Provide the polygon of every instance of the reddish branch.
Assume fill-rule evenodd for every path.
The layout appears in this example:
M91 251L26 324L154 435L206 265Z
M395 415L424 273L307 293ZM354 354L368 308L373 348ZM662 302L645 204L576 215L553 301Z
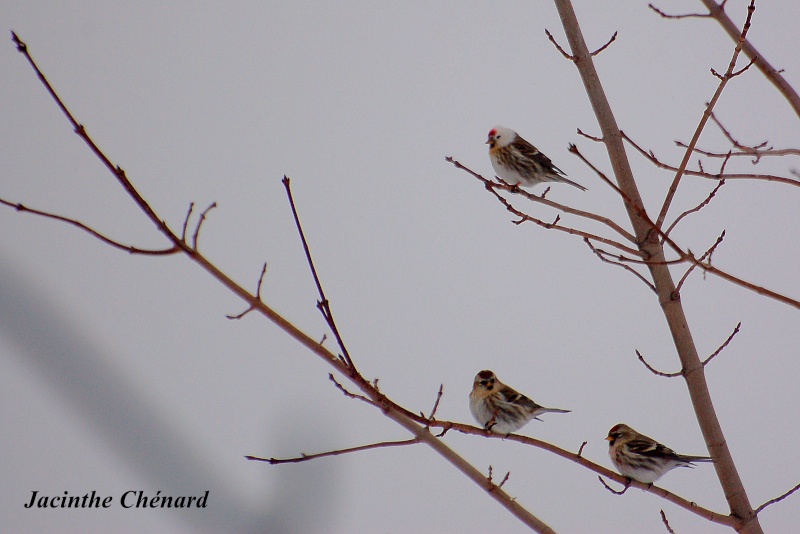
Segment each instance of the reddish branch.
M575 57L567 53L558 43L553 36L549 31L550 30L545 29L545 33L550 41L561 54L567 59L571 61L575 61ZM591 56L595 56L599 54L609 47L617 38L618 33L619 32L615 31L609 40L603 45L591 53Z
M676 218L664 232L667 236L680 222L680 221L691 214L698 212L710 203L722 186L726 183L724 179L721 179L705 199L695 207L685 211Z
M705 367L708 363L725 349L740 330L741 326L741 321L736 326L733 331L723 343L709 356L701 362L702 367ZM685 374L683 370L678 372L670 373L661 372L657 370L649 364L638 350L635 350L638 359L645 367L655 375L670 378L681 376Z
M735 66L751 24L753 14L755 10L755 0L751 0L748 10L748 14L725 74L721 79L715 92L705 110L694 133L666 196L660 212L656 220L656 226L662 228L666 216L688 164L689 160L703 130L716 104L728 82L735 76L734 72Z
M692 170L683 168L681 175L687 175L700 177L712 180L740 179L759 180L782 183L788 185L796 186L800 187L800 180L769 174L739 173L709 173L702 170ZM681 167L676 167L661 161L652 151L647 151L622 132L623 138L643 156L656 167L675 172L681 171ZM697 149L692 146L693 151Z
M752 164L757 164L762 157L775 156L779 156L800 155L800 149L776 149L768 145L767 140L757 145L744 145L734 138L732 134L719 120L713 112L710 118L717 126L737 151L733 152L721 153L708 151L695 148L694 151L706 156L716 158L727 158L739 156L754 157ZM683 148L688 148L688 146L680 141L675 141L676 145Z
M794 493L800 490L800 483L783 494L766 502L758 507L756 510L756 513L760 513L764 509L769 506L785 499Z
M263 283L267 270L267 265L266 261L263 265L258 281L256 293L255 295L258 300L262 302L261 293ZM236 315L226 315L226 318L233 320L237 320L241 319L255 308L252 305L242 312ZM325 338L324 335L320 345L324 342Z
M685 261L691 265L687 274L695 268L714 275L746 289L800 309L800 301L735 276L714 266L708 261L702 261L713 251L714 245L699 259L689 250L685 251L667 235L652 221L640 203L634 202L615 184L581 154L575 145L570 145L570 152L574 153L604 181L611 186L648 226L648 232L653 232L678 255L678 259L672 260L645 258L640 261L646 265L667 265ZM619 242L577 229L556 224L559 218L552 224L531 216L514 207L508 200L496 191L503 190L519 194L528 199L588 219L598 221L624 235L630 235L618 225L609 219L593 213L574 209L526 192L515 186L489 180L450 157L444 158L456 167L465 171L483 183L485 188L510 212L519 217L515 224L523 222L532 222L546 229L553 229L595 241L607 244L633 256L643 257L644 252L627 246ZM636 260L628 258L623 260L631 262Z
M21 203L16 203L0 198L0 204L10 207L20 212L25 212L66 223L76 227L105 243L113 247L133 254L150 255L168 255L176 253L181 250L176 246L163 249L145 249L123 244L104 235L83 223L74 219L27 207Z
M467 167L451 157L444 158L457 168L465 171L483 183L485 188L494 195L497 200L505 206L507 210L520 218L519 222L526 221L534 222L540 226L550 229L556 229L573 235L577 235L610 245L636 257L641 254L638 250L607 238L552 223L548 223L530 216L517 209L504 197L497 192L499 190L512 192L534 202L539 203L566 213L601 223L614 231L628 241L635 243L635 237L620 226L609 219L593 213L575 209L529 193L515 186L500 182L493 182Z
M696 18L710 18L710 14L694 13L675 15L671 15L664 12L655 6L652 3L647 5L649 8L664 18L671 19Z
M342 352L340 357L347 366L357 372L343 339L340 334L331 310L329 301L326 297L314 264L303 229L298 216L291 189L290 179L284 175L282 182L286 191L295 223L300 237L307 260L310 269L320 297L317 303L317 307L323 316L326 322L333 333Z
M244 456L249 460L266 462L271 465L275 465L289 463L298 463L325 457L336 456L351 453L375 449L411 445L420 443L420 438L411 438L411 439L373 443L365 445L313 454L307 454L303 453L298 457L282 459L272 458L266 458L255 456Z
M584 238L584 242L597 257L603 262L620 267L632 274L646 285L651 291L656 292L655 286L640 273L628 264L626 263L633 260L620 255L614 256L604 250L596 248L589 239Z
M660 509L660 514L662 521L663 525L664 524L668 534L676 534L674 530L671 527L665 513L663 509L661 511Z
M728 0L722 0L719 4L714 0L700 0L708 10L708 14L668 15L650 4L650 8L663 17L670 19L677 19L693 17L706 18L711 18L717 21L728 34L742 49L744 53L759 69L762 73L780 92L793 108L796 114L800 117L800 96L781 74L783 71L775 68L768 61L754 46L749 40L742 38L741 31L725 12L725 6Z

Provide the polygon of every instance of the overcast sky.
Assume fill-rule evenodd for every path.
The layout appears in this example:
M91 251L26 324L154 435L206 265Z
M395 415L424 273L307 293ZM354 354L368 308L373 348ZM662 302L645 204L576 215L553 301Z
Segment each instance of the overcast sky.
M682 379L656 378L636 360L635 348L664 372L681 369L655 295L629 273L598 261L579 239L528 225L520 225L472 178L443 160L450 155L490 178L485 136L496 123L515 129L589 191L555 184L548 198L613 218L629 228L620 199L566 149L573 142L599 167L610 173L603 148L575 134L600 132L575 68L547 42L545 27L566 47L562 26L551 2L229 2L201 7L196 2L5 1L0 18L6 38L15 30L78 119L169 225L179 229L191 201L201 208L216 201L202 232L200 247L224 272L253 289L264 261L270 264L263 291L266 302L317 340L327 333L280 179L287 174L337 322L361 371L407 409L429 411L440 383L445 385L438 417L471 424L467 398L475 373L486 368L541 404L574 410L569 415L549 414L520 431L574 451L586 440L584 455L610 468L605 437L611 426L622 421L685 454L707 453ZM0 456L0 530L7 532L524 532L524 526L427 447L416 445L282 466L248 462L244 455L285 457L407 437L404 431L365 404L347 399L326 379L330 368L262 317L226 320L245 306L185 257L136 257L110 248L71 227L2 207L0 214ZM700 354L709 355L742 322L741 333L706 371L717 412L754 507L800 483L797 416L800 333L797 310L697 272L685 284L682 298ZM617 30L617 41L595 61L620 127L659 157L677 165L682 155L674 140L688 141L718 83L708 69L726 70L734 44L716 23L706 19L662 20L641 1L574 3L589 47L599 47ZM127 244L157 248L166 243L77 136L9 39L0 48L0 198L71 216ZM663 508L676 532L730 532L640 490L613 497L587 469L540 450L514 443L450 434L444 440L479 469L512 474L504 489L558 532L665 532L658 513ZM713 257L716 265L753 282L799 298L798 187L755 181L729 181L709 207L685 221L674 235L685 247L702 252L726 229L726 240ZM731 82L715 111L742 142L800 147L800 120L756 69ZM205 510L28 510L23 507L35 490L48 495L119 495L129 490L176 495L210 494ZM749 38L796 88L800 88L797 2L760 2ZM661 485L701 505L726 514L726 503L711 465L665 475ZM628 151L648 210L657 210L672 178ZM800 523L800 495L762 512L764 530L785 533ZM686 177L674 204L673 217L704 199L714 183ZM800 168L797 158L763 161L755 170L785 176ZM729 147L711 125L699 145L722 152ZM700 1L660 2L670 12L701 11ZM727 7L737 24L744 20L746 2L730 0ZM517 205L546 220L556 216L518 198ZM754 170L744 158L728 170Z

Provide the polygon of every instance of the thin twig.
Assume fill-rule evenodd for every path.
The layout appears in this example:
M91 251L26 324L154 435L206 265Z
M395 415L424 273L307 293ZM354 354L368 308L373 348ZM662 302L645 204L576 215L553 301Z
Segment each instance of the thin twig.
M777 497L766 502L755 509L755 513L757 514L767 507L783 500L799 490L800 490L800 483L788 491L778 497Z
M660 510L660 514L662 521L662 522L667 530L668 534L676 534L674 530L671 527L665 513L663 509Z
M575 57L567 53L557 42L553 36L549 31L550 30L545 29L545 33L550 41L562 55L566 59L570 61L575 61Z
M725 179L721 179L705 199L695 207L685 211L679 215L665 231L665 235L669 235L673 228L675 228L681 220L691 214L698 212L709 204L721 187L725 185Z
M247 460L267 462L271 465L275 465L289 463L298 463L324 457L335 456L356 452L381 448L404 446L420 443L420 439L416 437L404 440L381 442L359 446L313 454L307 454L303 453L298 457L282 459L253 456L245 456Z
M576 454L577 454L578 458L582 456L582 452L586 445L587 445L588 441L583 441L579 448L579 449Z
M194 202L190 202L184 222L182 227L181 240L186 242L189 221L192 214L195 206Z
M584 238L584 241L593 253L603 262L621 267L632 274L645 284L651 291L657 293L655 286L640 273L622 261L616 261L609 258L610 255L604 251L593 246L593 245L589 239Z
M618 491L610 487L601 476L598 476L598 479L607 490L616 495L623 495L631 486L631 479L628 479L628 483L625 484L622 490Z
M301 225L291 190L290 179L284 175L282 182L285 188L295 223L301 239L303 248L315 283L318 290L319 296L318 307L333 333L342 352L342 359L347 365L355 371L356 369L345 344L340 334L332 313L329 302L325 294L315 267L305 235Z
M440 384L437 394L435 402L431 411L427 418L429 421L433 421L435 415L440 403L441 399L443 395L443 384Z
M590 55L594 57L601 53L603 51L607 48L616 40L618 33L616 30L614 33L609 40L609 41L599 48L591 53Z
M352 393L345 388L342 384L337 381L331 372L328 376L330 381L334 383L335 387L341 391L345 396L352 399L361 400L361 401L381 409L384 409L379 403L368 398L362 395Z
M498 488L502 488L503 486L508 480L510 476L510 471L508 471L505 475L504 477L498 485L497 483L497 486Z
M256 298L260 301L262 300L261 296L261 292L263 283L267 270L267 265L266 261L263 265L258 281L257 285ZM226 318L233 320L238 320L242 318L250 312L255 310L255 307L251 305L245 310L239 314L235 315L226 315ZM320 343L324 342L324 338Z
M200 215L199 219L192 237L192 247L194 250L198 250L198 240L201 228L201 227L205 221L207 214L213 209L217 207L216 202L212 202Z
M579 128L577 130L577 134L590 140L598 143L602 143L603 142L603 138L590 135L584 132Z
M702 365L704 366L707 364L723 350L724 350L734 337L739 332L742 322L741 324L741 320L736 326L733 331L728 337L709 357L702 361Z
M667 373L659 371L654 368L649 364L646 361L642 355L637 349L635 351L640 362L644 364L646 368L656 375L669 378L677 377L683 375L683 371L672 373Z
M693 13L677 15L670 15L664 12L652 4L648 4L649 8L658 14L663 18L670 19L697 18L710 18L711 14Z
M132 254L151 255L168 255L180 252L180 249L176 246L164 249L143 249L129 245L123 244L105 236L92 228L81 222L74 219L40 210L27 207L21 203L14 203L0 198L0 204L7 206L21 212L25 212L66 223L76 227L88 233L92 236L106 244Z
M721 244L724 239L726 233L724 229L715 242L706 250L702 256L690 265L690 266L682 276L677 285L673 293L673 298L677 298L680 294L682 287L695 268L699 266L703 269L703 265L710 265L712 256L717 247ZM707 263L702 263L707 259L708 259Z

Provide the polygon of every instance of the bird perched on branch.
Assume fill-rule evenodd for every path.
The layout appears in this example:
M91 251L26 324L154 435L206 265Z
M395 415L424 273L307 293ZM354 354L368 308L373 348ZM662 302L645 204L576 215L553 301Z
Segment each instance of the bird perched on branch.
M553 182L566 183L585 191L585 187L568 179L563 171L554 165L549 158L511 129L500 126L496 126L490 130L488 136L489 154L492 165L497 176L508 184L524 187L530 187L543 182Z
M609 443L609 455L620 474L642 483L648 484L652 483L668 472L677 467L693 467L693 462L713 462L712 458L704 456L693 456L676 454L673 450L638 432L624 424L618 424L611 428L606 439Z
M491 370L483 370L476 375L470 396L470 410L477 422L487 430L500 434L508 434L521 428L533 419L538 419L539 415L549 412L558 413L568 413L570 410L543 407L500 381Z

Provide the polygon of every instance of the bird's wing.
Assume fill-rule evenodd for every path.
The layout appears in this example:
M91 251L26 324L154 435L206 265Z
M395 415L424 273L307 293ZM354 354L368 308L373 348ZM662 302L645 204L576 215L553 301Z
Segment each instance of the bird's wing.
M544 170L552 170L562 175L566 175L563 171L554 165L550 159L533 145L525 140L520 138L517 143L520 152L524 157L532 160L541 165Z
M540 406L526 396L509 387L505 387L499 392L507 402L527 409L534 410L540 408Z
M634 453L644 456L663 457L678 459L678 455L673 450L650 439L637 438L630 441L626 444L629 450Z

